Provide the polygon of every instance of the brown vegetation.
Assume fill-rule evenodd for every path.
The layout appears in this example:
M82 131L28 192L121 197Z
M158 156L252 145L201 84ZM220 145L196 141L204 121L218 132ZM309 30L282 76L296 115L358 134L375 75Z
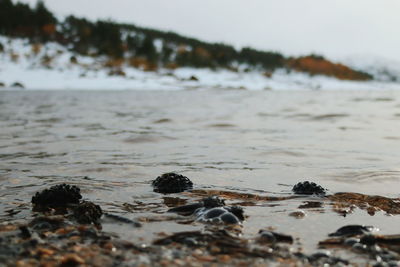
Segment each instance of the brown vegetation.
M334 77L343 80L354 80L365 81L373 79L369 74L354 70L342 64L336 64L331 62L320 56L311 55L303 57L295 58L291 58L287 60L288 67L301 72L306 72L312 75L324 75Z
M139 68L145 71L156 71L158 68L157 64L151 62L147 59L144 57L134 57L129 60L129 65L136 68Z

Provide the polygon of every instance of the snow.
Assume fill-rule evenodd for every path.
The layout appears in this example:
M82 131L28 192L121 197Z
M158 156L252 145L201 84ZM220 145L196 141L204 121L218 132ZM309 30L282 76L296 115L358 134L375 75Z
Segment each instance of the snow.
M400 82L400 61L395 60L377 56L365 55L356 55L354 56L345 58L341 61L353 68L370 73L374 76L375 80L387 82Z
M0 35L0 42L4 47L4 51L0 53L0 83L6 84L2 89L9 89L13 83L18 82L24 85L26 89L62 90L66 89L105 90L115 89L122 90L171 90L194 89L237 89L260 90L339 90L378 89L400 89L400 63L384 61L367 61L365 57L357 60L348 60L344 62L353 67L373 74L377 80L366 82L343 81L323 76L310 76L306 74L293 71L289 73L285 70L277 70L267 77L260 71L244 72L245 66L238 66L239 71L235 72L223 69L216 70L188 68L179 68L175 70L160 69L156 72L147 72L125 65L121 67L126 76L109 76L110 69L103 67L106 58L94 58L75 54L59 44L53 43L48 43L34 52L32 45L25 39L11 39ZM77 57L77 64L71 63L71 56ZM196 77L197 81L189 78Z

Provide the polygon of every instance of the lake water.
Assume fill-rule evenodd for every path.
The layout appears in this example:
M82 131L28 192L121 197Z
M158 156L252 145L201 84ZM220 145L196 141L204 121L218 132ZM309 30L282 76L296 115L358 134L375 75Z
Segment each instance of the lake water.
M126 238L149 243L157 232L170 232L204 227L201 225L184 225L160 219L174 201L194 201L200 197L189 193L173 194L167 196L152 192L150 182L160 174L173 171L189 177L195 183L195 189L221 190L270 196L290 196L292 186L299 181L311 180L329 189L329 193L344 191L395 197L399 197L400 179L400 91L288 91L189 90L177 91L0 91L0 221L28 219L31 215L29 202L32 195L45 187L64 182L77 185L82 188L84 197L99 204L107 211L121 214L130 218L154 218L139 229L128 229L105 224L104 229L124 234ZM346 224L369 224L380 228L382 233L398 234L399 216L387 216L381 211L372 216L357 208L354 213L344 217L334 213L329 205L305 211L307 216L300 220L287 215L306 201L314 201L317 197L303 197L282 201L256 201L244 207L247 217L243 227L243 234L250 237L255 235L259 229L270 227L298 238L298 245L310 250L329 233ZM233 198L229 203L239 202Z

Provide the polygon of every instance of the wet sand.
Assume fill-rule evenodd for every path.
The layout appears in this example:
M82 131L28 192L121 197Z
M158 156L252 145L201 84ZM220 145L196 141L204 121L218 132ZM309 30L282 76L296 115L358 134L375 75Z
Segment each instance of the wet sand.
M312 197L290 198L292 186L299 181L311 180L329 189L330 195L340 192L353 192L397 198L400 173L398 148L400 143L398 128L400 120L400 92L392 91L278 92L225 91L219 90L170 92L118 91L86 92L50 91L0 92L0 219L3 223L29 220L32 216L30 201L31 196L45 187L64 182L80 186L88 200L101 204L103 210L144 222L141 229L131 229L123 225L116 227L114 223L104 223L103 230L116 233L137 244L150 244L160 232L170 233L203 229L203 223L181 225L166 212L169 207L185 202L196 201L204 195L217 193L228 196L228 203L242 205L247 216L242 229L243 237L250 238L256 235L259 229L271 228L297 238L292 248L311 253L317 250L319 241L326 239L328 234L347 224L367 224L379 228L381 234L398 234L399 215L388 216L383 210L371 215L364 209L356 208L345 216L335 211L331 201ZM153 192L149 182L162 173L172 171L178 172L190 178L196 184L193 192L164 195ZM288 215L299 209L305 212L303 219ZM246 200L243 193L262 197ZM282 200L271 201L264 197L282 197ZM231 199L224 191L236 193ZM306 206L309 202L320 203Z

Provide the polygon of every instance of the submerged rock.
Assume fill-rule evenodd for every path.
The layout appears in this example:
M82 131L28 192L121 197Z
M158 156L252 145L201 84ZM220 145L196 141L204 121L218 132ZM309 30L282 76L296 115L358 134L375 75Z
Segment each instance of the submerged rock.
M327 190L313 182L305 181L304 182L300 182L295 185L292 190L292 191L297 194L310 195L314 195L312 194L319 195L325 195Z
M179 193L193 188L193 184L191 180L188 178L182 175L181 175L174 173L165 173L158 177L152 182L152 186L154 187L153 191L155 192L162 193Z
M240 224L244 219L244 213L242 207L236 206L226 207L224 199L220 198L216 196L211 196L203 199L197 203L181 206L170 209L169 212L176 212L182 215L188 216L192 215L196 216L196 220L200 222L210 223L225 224Z
M37 193L33 196L31 201L34 206L34 209L49 208L54 208L65 207L71 204L78 204L82 197L80 193L80 188L73 186L65 184L56 185Z
M346 225L348 226L344 226L338 229L336 232L329 234L329 236L334 237L340 237L344 236L348 237L360 235L370 233L374 228L373 226L355 225Z
M256 240L260 243L264 243L273 244L279 242L287 243L292 244L294 239L293 238L292 236L275 232L261 229L262 230L259 230L258 236Z

